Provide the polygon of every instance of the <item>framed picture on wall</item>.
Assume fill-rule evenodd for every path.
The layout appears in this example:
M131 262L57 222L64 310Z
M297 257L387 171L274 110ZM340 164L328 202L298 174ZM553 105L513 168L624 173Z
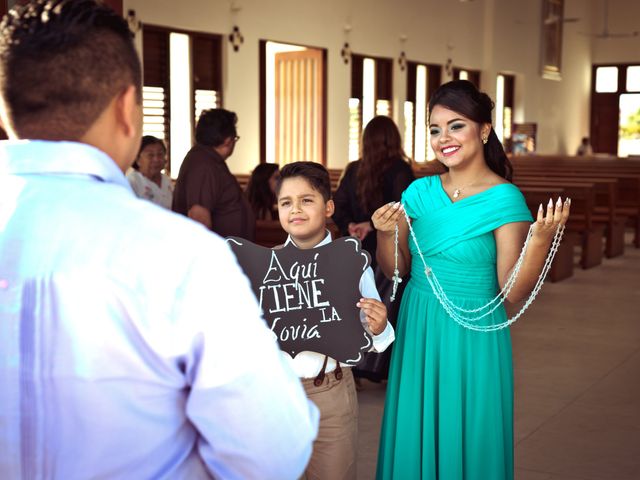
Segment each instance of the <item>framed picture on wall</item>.
M558 80L561 79L561 67L562 45L564 14L564 0L542 0L541 39L541 71L543 78Z

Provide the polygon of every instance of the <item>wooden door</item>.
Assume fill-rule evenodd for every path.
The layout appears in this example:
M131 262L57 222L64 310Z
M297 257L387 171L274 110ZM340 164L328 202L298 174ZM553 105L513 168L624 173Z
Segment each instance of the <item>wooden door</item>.
M617 155L618 145L619 119L619 97L617 93L592 93L590 132L590 140L594 153L608 153L613 155Z
M324 143L323 139L324 119L324 58L322 49L307 49L302 51L284 52L275 54L275 157L276 163L282 165L296 161L312 161L324 164Z

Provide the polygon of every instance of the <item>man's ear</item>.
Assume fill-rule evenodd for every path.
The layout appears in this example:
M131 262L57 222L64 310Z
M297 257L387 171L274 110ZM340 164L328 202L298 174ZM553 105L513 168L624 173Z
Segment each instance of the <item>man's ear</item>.
M141 106L138 101L138 93L135 86L130 85L119 94L116 100L116 117L118 125L121 129L122 133L127 137L132 137L137 135L141 128Z
M331 199L326 202L326 209L325 214L327 218L331 217L334 213L335 209L335 205L333 200Z

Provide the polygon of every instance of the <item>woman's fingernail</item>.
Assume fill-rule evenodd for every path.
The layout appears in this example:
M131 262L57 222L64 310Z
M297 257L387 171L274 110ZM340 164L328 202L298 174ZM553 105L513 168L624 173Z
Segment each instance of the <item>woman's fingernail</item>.
M544 204L540 203L538 211L541 212L543 211L543 205Z
M559 196L557 201L556 204L556 208L560 208L562 205L561 197Z
M548 203L548 208L553 208L553 202L551 197Z

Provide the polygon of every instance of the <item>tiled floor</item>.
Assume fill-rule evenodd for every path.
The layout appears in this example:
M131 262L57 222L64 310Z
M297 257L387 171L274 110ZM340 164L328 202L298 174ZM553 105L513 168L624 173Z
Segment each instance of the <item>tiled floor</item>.
M628 245L625 255L614 259L605 259L603 265L586 271L578 269L572 278L556 284L545 284L539 298L512 329L515 376L515 451L517 480L640 480L640 251ZM374 479L380 424L384 400L384 386L364 381L364 388L359 394L360 407L359 480Z

